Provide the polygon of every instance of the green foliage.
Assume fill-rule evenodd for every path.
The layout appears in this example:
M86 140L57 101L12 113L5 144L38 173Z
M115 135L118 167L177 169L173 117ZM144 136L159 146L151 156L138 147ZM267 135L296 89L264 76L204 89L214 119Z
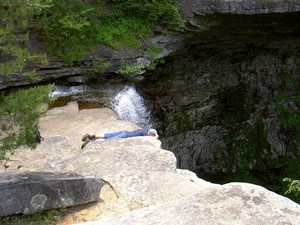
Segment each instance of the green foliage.
M161 64L165 64L165 60L163 59L160 59L156 60L153 62L148 66L147 67L146 69L149 71L154 70L156 70L154 69L158 66L157 65Z
M183 22L175 5L175 1L151 2L153 1L107 1L108 5L100 1L91 1L73 0L71 5L67 0L52 0L52 8L44 8L38 19L38 26L45 40L48 44L48 50L55 56L71 65L78 62L84 55L96 45L101 44L117 49L129 47L134 48L141 47L141 40L151 34L156 23L162 24L166 29L171 30L183 26Z
M43 35L44 39L48 44L48 51L58 58L63 60L70 65L74 62L76 62L90 49L93 44L94 32L97 32L96 27L92 26L91 25L96 15L94 14L101 11L101 9L95 5L89 5L80 0L75 0L71 3L67 0L53 0L50 8L44 8L38 18L37 23L38 29Z
M145 69L145 67L142 63L136 62L136 63L122 67L117 70L117 73L124 75L128 75L129 76L137 74L143 70Z
M35 136L36 138L36 131L38 127L38 120L48 108L44 105L50 101L49 93L52 89L51 85L46 86L41 86L23 90L19 90L6 96L3 96L0 109L0 124L1 128L0 139L0 159L4 159L5 155L7 151L14 149L22 145L26 145L30 147L35 147L36 145Z
M291 194L295 195L296 197L300 196L300 180L293 180L290 178L284 178L283 180L284 182L288 182L287 189L285 193L286 195ZM298 203L300 204L300 200Z
M28 25L31 20L43 7L47 7L50 1L44 0L33 0L29 2L21 0L2 0L0 4L0 56L1 60L0 67L0 76L9 76L16 73L21 73L26 74L32 76L35 72L31 70L25 71L24 68L26 64L35 62L44 63L47 61L45 55L29 53L23 46L28 39Z
M118 3L121 7L127 11L127 12L134 13L140 17L144 18L148 21L152 21L154 23L162 24L166 29L171 30L183 28L184 24L177 7L176 6L176 0L163 0L159 1L147 0L111 0L110 2Z
M31 215L17 215L7 216L2 218L2 222L4 225L21 224L40 225L40 224L47 225L53 224L54 225L59 220L59 216L61 216L63 212L62 210L50 210L48 211L41 212ZM1 222L1 217L0 220Z
M152 28L150 23L141 18L139 18L134 15L128 15L117 9L105 9L103 5L98 2L84 2L80 0L74 0L70 5L68 0L53 0L53 6L49 9L44 10L39 19L39 28L48 44L48 49L55 57L62 59L69 64L75 63L83 57L87 51L91 50L96 44L103 44L116 49L120 49L126 47L140 47L140 39L150 34Z
M61 59L71 66L78 63L87 52L93 49L96 45L103 44L111 47L115 49L120 49L128 47L134 48L141 47L141 40L151 34L155 26L158 25L168 30L172 30L183 27L183 23L176 5L176 1L172 0L156 1L139 1L135 0L125 1L106 1L105 3L101 1L63 0L34 0L30 1L16 0L3 0L0 4L0 55L1 59L0 68L0 75L10 75L16 73L26 73L29 75L34 73L34 71L24 71L24 68L27 63L37 62L46 63L46 56L29 53L26 49L21 47L28 38L28 27L39 30L47 44L47 48L50 53L57 58ZM151 52L151 57L154 57L153 52Z
M103 72L110 66L111 66L111 63L107 61L104 61L106 60L101 58L97 57L99 58L96 57L93 63L93 64L92 68L84 72L84 74L89 75L95 75L99 74Z
M121 11L117 10L113 10L110 15L106 15L102 16L101 21L99 21L98 27L99 31L96 36L96 40L98 43L102 43L115 49L121 49L127 47L137 48L141 46L141 39L151 34L152 29L153 25L152 23L142 18L137 17L134 15L128 15Z
M149 54L149 57L153 60L155 60L158 55L161 51L162 50L153 44L149 44L147 47L146 52L148 56Z

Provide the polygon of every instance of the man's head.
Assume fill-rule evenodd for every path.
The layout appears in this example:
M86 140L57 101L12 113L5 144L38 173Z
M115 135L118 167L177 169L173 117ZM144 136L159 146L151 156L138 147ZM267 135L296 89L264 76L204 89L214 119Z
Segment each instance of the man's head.
M153 136L157 138L159 138L159 136L156 130L154 129L150 129L149 131L148 129L148 134L149 136Z

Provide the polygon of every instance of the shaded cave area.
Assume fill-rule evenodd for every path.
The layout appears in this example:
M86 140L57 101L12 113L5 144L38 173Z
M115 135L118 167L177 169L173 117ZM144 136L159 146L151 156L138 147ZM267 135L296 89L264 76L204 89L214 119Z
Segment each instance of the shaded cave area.
M300 52L300 17L300 13L290 13L249 15L217 14L205 16L198 16L193 20L197 23L189 26L189 31L185 33L185 46L166 58L166 62L147 75L140 88L145 94L147 103L151 109L155 125L161 133L162 147L171 151L176 155L179 168L192 170L200 177L216 183L224 183L234 181L256 183L283 195L284 189L283 178L300 179L300 155L297 122L293 124L289 123L289 118L298 121L299 105ZM289 96L284 102L279 99L283 95Z

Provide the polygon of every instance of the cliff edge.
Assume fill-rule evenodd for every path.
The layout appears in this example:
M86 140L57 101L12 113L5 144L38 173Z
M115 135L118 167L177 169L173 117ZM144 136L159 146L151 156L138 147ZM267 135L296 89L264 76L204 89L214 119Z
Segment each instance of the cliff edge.
M28 172L78 173L78 174L97 177L104 182L99 201L67 209L67 216L60 221L60 225L75 224L97 225L104 224L193 224L273 224L299 224L300 206L289 199L267 190L261 186L243 183L232 183L220 185L207 182L199 178L191 171L176 169L176 158L172 152L160 148L160 141L152 137L139 137L106 141L95 141L90 143L81 151L81 136L86 133L102 133L120 130L133 130L137 128L134 124L119 119L112 110L105 108L97 109L79 110L77 103L73 102L63 107L51 109L40 121L40 129L45 140L34 150L23 148L15 150L8 161L4 162L5 166L0 169L1 173L10 171L19 173Z

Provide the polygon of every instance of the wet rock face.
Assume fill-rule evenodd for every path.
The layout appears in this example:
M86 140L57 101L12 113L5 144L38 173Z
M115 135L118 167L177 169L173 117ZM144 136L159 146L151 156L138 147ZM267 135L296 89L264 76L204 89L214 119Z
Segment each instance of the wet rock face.
M104 183L99 179L91 177L72 174L47 173L43 172L28 172L23 174L13 173L1 173L0 194L0 217L13 214L33 214L45 210L54 209L62 207L68 207L95 201L99 201L100 190Z
M179 167L195 171L202 176L216 176L213 181L222 182L217 175L234 173L242 166L258 169L260 174L265 172L269 169L262 163L272 159L276 160L288 152L289 139L283 131L282 125L279 121L276 99L282 93L286 93L292 96L296 95L296 85L287 85L285 79L290 79L295 84L299 81L300 45L299 25L294 22L300 19L300 13L282 14L252 15L254 16L213 14L205 17L201 16L193 17L197 24L191 27L194 31L202 26L206 30L198 33L192 32L185 38L185 47L168 58L165 65L160 68L155 74L151 74L144 84L149 92L149 102L153 102L153 115L161 132L163 140L163 147L174 152L177 157ZM284 167L281 160L280 167Z

